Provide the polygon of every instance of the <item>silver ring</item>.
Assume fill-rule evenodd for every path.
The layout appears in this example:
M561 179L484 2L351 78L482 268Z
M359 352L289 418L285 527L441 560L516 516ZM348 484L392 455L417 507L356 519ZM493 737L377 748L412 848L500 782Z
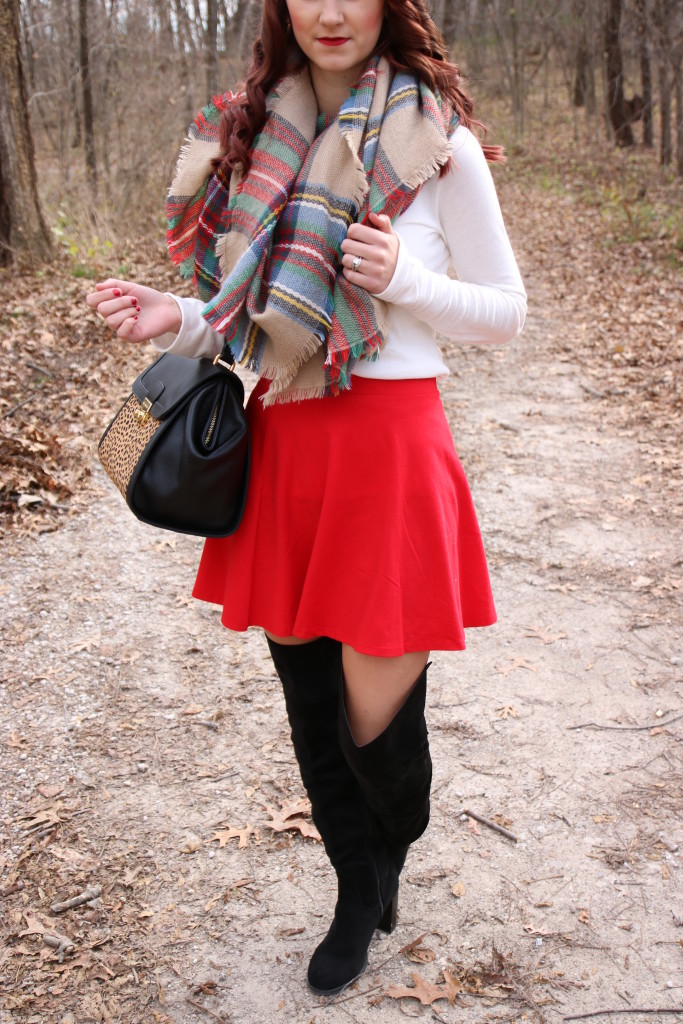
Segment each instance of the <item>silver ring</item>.
M362 258L360 256L356 256L353 261L352 265L352 269L354 272L358 272L360 268L362 262Z

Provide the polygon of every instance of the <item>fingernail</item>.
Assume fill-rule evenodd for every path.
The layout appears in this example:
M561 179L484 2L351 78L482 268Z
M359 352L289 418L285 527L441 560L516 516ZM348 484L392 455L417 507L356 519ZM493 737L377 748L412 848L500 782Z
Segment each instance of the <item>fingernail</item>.
M139 314L141 311L141 307L138 305L136 305L136 309Z
M138 304L138 300L134 297L131 297L131 302L133 305L137 305Z
M138 320L138 316L137 315L133 317L134 321L137 321Z
M121 290L117 288L113 290L113 295L116 297L120 297L122 294Z

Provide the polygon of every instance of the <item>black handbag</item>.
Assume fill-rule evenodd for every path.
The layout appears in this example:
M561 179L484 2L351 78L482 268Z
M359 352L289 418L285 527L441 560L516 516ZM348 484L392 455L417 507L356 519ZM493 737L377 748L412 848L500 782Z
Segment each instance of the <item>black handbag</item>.
M142 521L172 531L206 537L225 537L237 530L245 504L249 467L249 439L244 407L244 387L226 360L232 358L227 346L216 359L191 359L166 352L138 376L132 386L132 392L102 436L97 451L107 473L119 489L133 513Z

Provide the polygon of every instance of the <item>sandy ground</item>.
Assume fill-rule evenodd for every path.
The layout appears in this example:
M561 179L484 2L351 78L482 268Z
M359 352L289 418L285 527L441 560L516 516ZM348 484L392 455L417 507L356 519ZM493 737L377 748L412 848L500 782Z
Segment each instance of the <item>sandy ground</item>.
M1 591L5 629L1 678L0 911L5 943L0 952L0 1021L81 1024L93 1022L338 1024L401 1021L407 1016L451 1022L555 1021L606 1010L628 1012L628 1021L672 1022L683 1015L683 900L680 884L682 729L681 529L658 465L656 440L611 419L577 366L541 281L528 280L532 309L523 339L501 351L447 349L453 374L443 385L444 402L472 488L488 550L500 621L493 629L470 632L468 652L435 654L427 709L435 764L432 824L410 853L402 881L399 927L371 944L370 968L356 987L330 1003L310 995L305 984L306 959L327 928L334 900L334 883L320 844L297 831L277 832L267 826L304 795L288 740L283 703L260 632L232 636L220 626L217 611L188 599L201 543L138 525L97 466L90 509L56 532L5 543ZM503 823L519 838L517 843L462 815L464 807ZM49 908L96 885L102 890L89 904L59 913ZM438 988L422 989L431 1006L399 994L415 974ZM43 934L64 936L73 946L60 952L43 942Z

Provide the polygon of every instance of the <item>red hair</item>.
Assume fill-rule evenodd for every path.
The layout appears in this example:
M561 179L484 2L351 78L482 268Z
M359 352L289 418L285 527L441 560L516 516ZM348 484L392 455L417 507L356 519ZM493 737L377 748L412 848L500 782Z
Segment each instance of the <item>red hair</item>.
M233 103L222 113L220 128L221 157L214 161L215 170L219 169L228 177L234 167L240 165L245 174L250 167L253 142L266 121L266 96L281 77L304 66L307 60L296 43L289 18L286 0L264 0L260 34L253 45L252 62L247 75L242 102ZM473 118L473 101L461 86L461 75L458 67L449 61L447 47L431 15L426 0L385 0L385 17L376 52L384 56L395 70L413 73L431 89L438 90L443 98L452 104L461 124L468 128L484 126ZM501 162L505 159L502 147L482 145L488 160ZM448 171L447 164L440 173Z

